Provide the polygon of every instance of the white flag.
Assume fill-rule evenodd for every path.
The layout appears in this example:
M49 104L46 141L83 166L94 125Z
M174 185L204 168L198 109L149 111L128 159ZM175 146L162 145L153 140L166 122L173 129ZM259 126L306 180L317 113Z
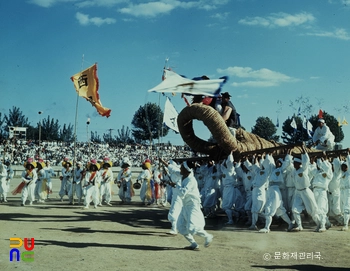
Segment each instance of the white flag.
M303 128L306 130L309 137L310 138L312 138L313 127L309 120L306 120L306 118L304 115L303 124Z
M290 124L292 128L297 129L297 125L295 120L293 117L291 124Z
M177 133L179 133L177 122L178 113L173 105L170 101L168 97L167 98L165 104L163 120L167 127L168 127L173 130Z
M309 120L307 122L307 126L306 124L307 128L307 132L309 137L312 138L313 128L313 127Z
M222 85L227 81L228 77L223 77L219 79L207 80L198 80L200 81L185 78L170 70L165 69L164 71L165 75L164 76L165 80L155 87L147 91L150 92L173 93L182 93L190 95L201 95L213 97L218 96L221 90Z

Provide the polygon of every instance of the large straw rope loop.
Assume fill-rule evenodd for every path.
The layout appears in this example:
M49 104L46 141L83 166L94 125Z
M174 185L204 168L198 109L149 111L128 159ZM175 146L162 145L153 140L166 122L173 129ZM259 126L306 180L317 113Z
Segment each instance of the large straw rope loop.
M185 143L186 143L195 151L215 157L227 155L232 151L236 157L240 155L240 153L282 146L284 144L266 140L254 134L248 132L240 128L236 130L236 138L232 135L227 127L225 122L219 113L213 108L207 105L196 103L189 106L185 107L178 116L177 120L180 133ZM207 126L217 143L210 143L199 138L195 135L193 127L193 118L202 121ZM293 153L301 153L301 147L293 147ZM276 154L285 154L286 150L280 149L273 152Z
M215 156L222 152L226 153L230 153L231 150L236 151L238 150L235 147L235 139L230 132L227 127L224 121L220 115L216 110L209 106L201 104L196 103L189 106L185 107L178 116L177 121L180 133L184 141L193 149L198 152ZM211 143L203 140L196 136L194 132L192 119L196 119L202 121L208 128L212 134L217 143Z

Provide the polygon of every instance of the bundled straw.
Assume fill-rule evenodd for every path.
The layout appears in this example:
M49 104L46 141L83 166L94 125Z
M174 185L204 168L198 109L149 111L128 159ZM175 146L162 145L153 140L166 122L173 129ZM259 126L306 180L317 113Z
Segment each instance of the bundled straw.
M239 157L242 153L272 148L277 149L274 151L274 155L285 154L288 148L291 148L293 153L301 153L302 150L300 146L293 145L292 147L281 144L274 141L268 141L254 134L248 132L240 128L236 130L236 138L232 135L220 114L213 108L207 105L196 103L186 107L180 112L177 120L180 134L185 142L194 150L201 153L210 155L212 157L216 158L226 156L232 151L235 157ZM202 121L209 129L217 143L213 143L202 140L195 135L193 128L193 118Z

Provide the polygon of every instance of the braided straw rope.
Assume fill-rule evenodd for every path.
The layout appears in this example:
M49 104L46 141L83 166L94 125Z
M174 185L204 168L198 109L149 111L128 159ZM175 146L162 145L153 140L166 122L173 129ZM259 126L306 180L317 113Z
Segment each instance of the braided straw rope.
M215 157L227 155L232 151L234 156L238 156L243 152L253 151L281 146L284 144L266 140L254 134L248 132L240 128L236 130L236 138L231 134L223 119L219 113L210 106L198 103L196 103L186 107L179 113L177 121L180 133L185 143L186 143L195 151ZM217 143L212 143L201 139L195 135L193 127L193 118L201 121L205 124L212 134ZM274 151L274 154L285 154L286 150L282 148ZM292 149L293 153L301 153L301 147L296 146Z

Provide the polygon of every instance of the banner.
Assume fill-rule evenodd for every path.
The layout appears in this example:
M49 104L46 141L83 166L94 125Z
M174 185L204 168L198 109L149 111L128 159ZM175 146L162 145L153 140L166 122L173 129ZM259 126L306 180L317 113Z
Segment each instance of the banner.
M177 133L179 133L177 122L178 113L173 105L170 101L168 97L167 96L165 104L163 120L167 127L168 127L173 130Z
M165 69L164 72L163 78L165 78L160 84L153 88L147 91L150 92L173 93L183 93L189 95L201 95L213 97L220 95L221 88L226 81L227 81L228 77L221 77L220 79L198 80L189 79L181 76L174 72L170 70Z
M310 121L305 119L307 118L304 115L303 123L303 127L307 132L309 138L312 138L313 131L313 127Z
M99 81L97 75L97 64L95 64L85 70L74 75L71 78L74 84L74 86L79 96L84 97L88 101L96 108L98 112L101 116L105 116L108 118L110 115L111 110L102 106L102 104L100 100L98 91L99 87Z

